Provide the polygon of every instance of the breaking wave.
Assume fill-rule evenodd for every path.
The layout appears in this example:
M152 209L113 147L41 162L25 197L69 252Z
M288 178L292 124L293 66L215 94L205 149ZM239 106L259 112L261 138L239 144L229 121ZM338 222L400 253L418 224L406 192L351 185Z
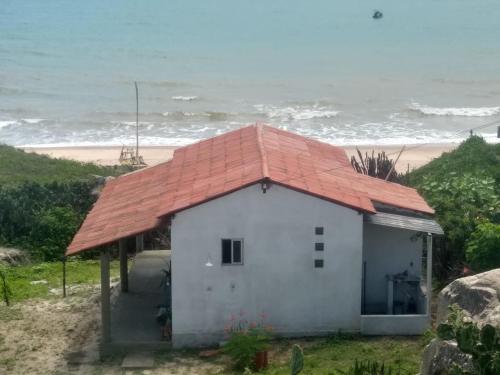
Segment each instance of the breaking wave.
M171 98L172 100L181 101L193 101L199 99L199 97L197 96L172 96Z
M408 109L415 111L425 115L446 116L453 116L476 117L487 117L496 115L500 113L500 106L496 107L434 107L422 105L418 103L412 103Z
M331 118L337 116L339 112L328 107L316 105L307 107L303 106L291 106L281 107L258 104L253 107L261 113L265 113L268 118L272 119L276 118L289 121L292 120L308 120L320 118Z

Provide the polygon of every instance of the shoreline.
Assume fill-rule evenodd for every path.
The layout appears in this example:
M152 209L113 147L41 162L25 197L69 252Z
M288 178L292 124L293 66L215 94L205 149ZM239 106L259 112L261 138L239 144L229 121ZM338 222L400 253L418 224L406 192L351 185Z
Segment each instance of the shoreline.
M122 146L97 146L43 147L17 147L27 152L29 152L46 155L55 158L59 158L73 160L81 162L90 162L102 165L115 165L120 164L118 160ZM426 164L435 158L439 157L442 153L451 151L457 147L460 143L431 143L433 144L407 145L396 165L397 172L403 172L414 169ZM148 165L155 165L170 160L175 149L180 148L177 146L144 146L140 148L140 153ZM368 145L354 146L350 145L348 146L338 146L345 150L349 158L355 154L357 157L356 147L360 150L363 155L367 152L370 154L373 149L376 154L384 150L390 159L396 159L403 146L404 145Z

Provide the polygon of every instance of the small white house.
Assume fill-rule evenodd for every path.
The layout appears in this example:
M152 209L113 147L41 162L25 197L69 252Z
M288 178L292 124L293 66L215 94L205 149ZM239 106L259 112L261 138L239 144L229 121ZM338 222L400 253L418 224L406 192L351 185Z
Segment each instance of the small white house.
M209 345L221 341L230 317L243 311L247 319L258 320L262 313L276 333L285 336L313 336L345 331L367 334L421 334L429 325L429 294L431 282L432 234L442 234L441 228L432 218L433 211L414 189L355 173L342 149L268 126L256 125L234 131L176 150L171 161L126 175L108 183L68 249L69 255L141 234L160 226L170 225L171 236L172 298L172 340L175 347ZM111 339L106 327L110 308L103 307L103 334L105 339ZM103 250L103 266L110 259ZM104 299L107 281L103 281ZM126 267L121 277L126 280Z

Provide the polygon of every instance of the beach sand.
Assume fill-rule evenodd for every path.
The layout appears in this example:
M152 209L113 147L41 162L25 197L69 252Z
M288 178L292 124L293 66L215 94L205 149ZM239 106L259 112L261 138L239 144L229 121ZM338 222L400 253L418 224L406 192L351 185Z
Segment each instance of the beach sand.
M70 159L85 162L92 162L104 165L114 165L118 163L121 147L117 146L86 146L84 147L45 147L39 148L25 147L24 151L44 154L56 158ZM396 168L399 172L405 172L408 168L411 170L419 167L438 157L443 153L451 150L458 146L455 144L427 144L425 145L413 145L407 146L398 161ZM145 146L140 149L140 153L148 165L153 165L170 160L176 147L170 146ZM394 145L384 146L378 145L370 146L364 145L358 147L364 156L367 151L370 155L373 149L377 153L383 151L392 159L396 159L403 145ZM356 146L345 146L344 149L349 157L356 154Z

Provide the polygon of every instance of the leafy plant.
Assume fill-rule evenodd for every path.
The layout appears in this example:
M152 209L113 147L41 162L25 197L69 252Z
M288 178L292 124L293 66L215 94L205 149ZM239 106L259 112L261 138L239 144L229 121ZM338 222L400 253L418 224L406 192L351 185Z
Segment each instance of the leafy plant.
M356 148L359 160L354 156L351 157L351 164L354 170L359 173L382 179L386 179L389 174L388 180L394 182L400 182L401 179L395 170L395 161L391 159L382 151L375 156L375 152L373 149L371 156L367 153L363 156L359 149Z
M500 208L499 204L500 190L500 144L487 144L483 138L476 136L471 136L454 150L444 154L425 165L411 172L407 178L410 185L416 187L423 196L436 211L436 218L445 231L445 236L436 240L434 250L434 273L441 282L445 282L450 279L462 275L463 263L466 259L466 244L479 222L485 221L500 224Z
M82 219L71 207L53 207L55 208L44 209L36 214L34 225L30 233L30 240L32 248L32 256L38 259L46 261L59 259L63 256L64 252L78 228Z
M482 222L477 227L467 242L466 249L466 259L474 270L479 271L483 271L495 268L500 267L500 224L497 224L489 222Z
M455 340L460 350L464 353L471 355L473 364L473 372L460 368L456 363L452 371L453 374L487 375L496 375L500 373L500 329L488 324L484 326L480 329L476 324L470 321L465 321L464 316L459 310L457 306L450 307L450 314L446 322L439 325L437 331L438 337L444 340Z
M299 374L302 370L304 365L304 360L303 351L301 347L299 345L295 344L292 349L292 354L290 362L291 374L291 375L295 375Z
M458 268L465 259L465 247L467 241L475 230L478 222L486 220L494 220L498 217L500 210L500 199L496 192L496 181L490 177L450 172L446 178L434 179L424 177L420 190L429 203L436 210L436 218L443 228L446 235L443 243L438 249L436 259L436 273L443 278L451 272L454 266Z
M244 317L244 312L240 312L240 319L236 320L234 316L231 316L229 324L225 330L229 337L227 344L224 347L224 352L228 354L231 358L235 369L242 370L255 367L255 357L257 353L268 349L271 336L272 328L264 324L265 315L262 313L260 322L248 322Z

